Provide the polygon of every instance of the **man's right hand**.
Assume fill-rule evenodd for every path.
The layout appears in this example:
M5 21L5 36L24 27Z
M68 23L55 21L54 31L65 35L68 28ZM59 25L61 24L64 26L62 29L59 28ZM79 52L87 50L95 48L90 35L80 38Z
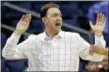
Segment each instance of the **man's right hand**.
M28 28L32 17L31 18L31 14L26 14L25 16L24 14L18 23L16 27L15 33L20 35L24 33Z

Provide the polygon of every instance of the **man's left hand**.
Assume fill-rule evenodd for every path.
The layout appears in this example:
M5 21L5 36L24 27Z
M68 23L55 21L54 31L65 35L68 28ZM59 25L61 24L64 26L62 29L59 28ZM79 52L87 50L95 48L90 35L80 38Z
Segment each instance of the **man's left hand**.
M97 14L96 23L97 24L93 24L91 20L90 22L90 26L93 31L94 31L95 35L101 37L102 35L103 30L105 25L105 19L104 14L100 13L101 14Z

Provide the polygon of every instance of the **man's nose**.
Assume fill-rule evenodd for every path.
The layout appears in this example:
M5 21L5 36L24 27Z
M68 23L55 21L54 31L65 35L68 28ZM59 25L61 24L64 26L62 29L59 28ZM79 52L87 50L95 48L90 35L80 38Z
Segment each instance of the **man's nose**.
M58 16L57 19L57 21L60 21L61 19L62 18Z

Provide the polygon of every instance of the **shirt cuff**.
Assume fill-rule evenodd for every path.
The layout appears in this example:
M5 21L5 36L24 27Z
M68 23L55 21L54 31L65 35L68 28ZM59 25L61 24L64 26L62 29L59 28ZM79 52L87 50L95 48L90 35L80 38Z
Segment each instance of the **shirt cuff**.
M103 39L103 35L100 37L96 35L95 36L95 40L99 40Z
M105 43L106 45L103 35L100 37L95 35L95 45L103 45L101 46L105 47Z

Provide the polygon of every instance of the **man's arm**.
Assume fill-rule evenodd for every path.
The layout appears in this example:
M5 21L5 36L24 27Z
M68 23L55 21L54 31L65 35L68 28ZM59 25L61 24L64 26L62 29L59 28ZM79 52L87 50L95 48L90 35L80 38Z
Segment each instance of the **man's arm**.
M106 43L103 37L103 34L102 33L105 26L105 22L106 22L104 15L101 13L97 15L96 24L93 24L90 20L90 25L92 30L94 31L95 35L95 45L93 46L91 46L90 50L91 54L94 53L103 54L104 55L108 55L108 52L105 48Z
M2 51L2 56L6 59L20 59L25 57L23 56L21 51L17 48L16 49L17 45L17 44L21 36L22 35L18 35L14 32L8 39ZM19 56L19 57L18 58L18 56Z
M108 51L104 48L105 46L105 41L102 37L102 32L104 28L105 22L105 18L103 14L98 14L97 17L96 24L93 24L90 20L90 25L92 29L97 37L95 40L95 45L91 46L82 38L79 36L78 37L80 44L79 55L82 59L86 60L95 61L102 61L103 59L103 55L107 55L108 53ZM95 54L96 52L96 56Z
M22 43L18 45L17 44L22 34L25 32L29 25L31 19L31 15L27 14L28 15L23 15L21 19L18 23L16 29L13 33L8 39L3 49L2 54L5 59L22 59L26 58L23 52L23 49L26 47L28 47L27 44L28 46L27 42L29 42L28 39Z
M106 45L106 43L102 35L99 37L100 36L95 36L95 45L91 45L90 48L90 54L94 55L92 54L96 53L102 55L108 55L108 51L109 50L105 49Z
M94 61L95 62L99 62L103 60L103 55L99 55L97 52L97 54L93 54L96 52L94 50L93 53L91 53L91 49L92 51L91 46L87 41L86 41L79 35L77 35L78 39L78 44L79 42L78 46L79 45L78 49L78 53L80 57L84 60ZM93 44L92 47L93 45L93 49L95 49L95 47ZM97 50L99 48L97 47L96 47Z

